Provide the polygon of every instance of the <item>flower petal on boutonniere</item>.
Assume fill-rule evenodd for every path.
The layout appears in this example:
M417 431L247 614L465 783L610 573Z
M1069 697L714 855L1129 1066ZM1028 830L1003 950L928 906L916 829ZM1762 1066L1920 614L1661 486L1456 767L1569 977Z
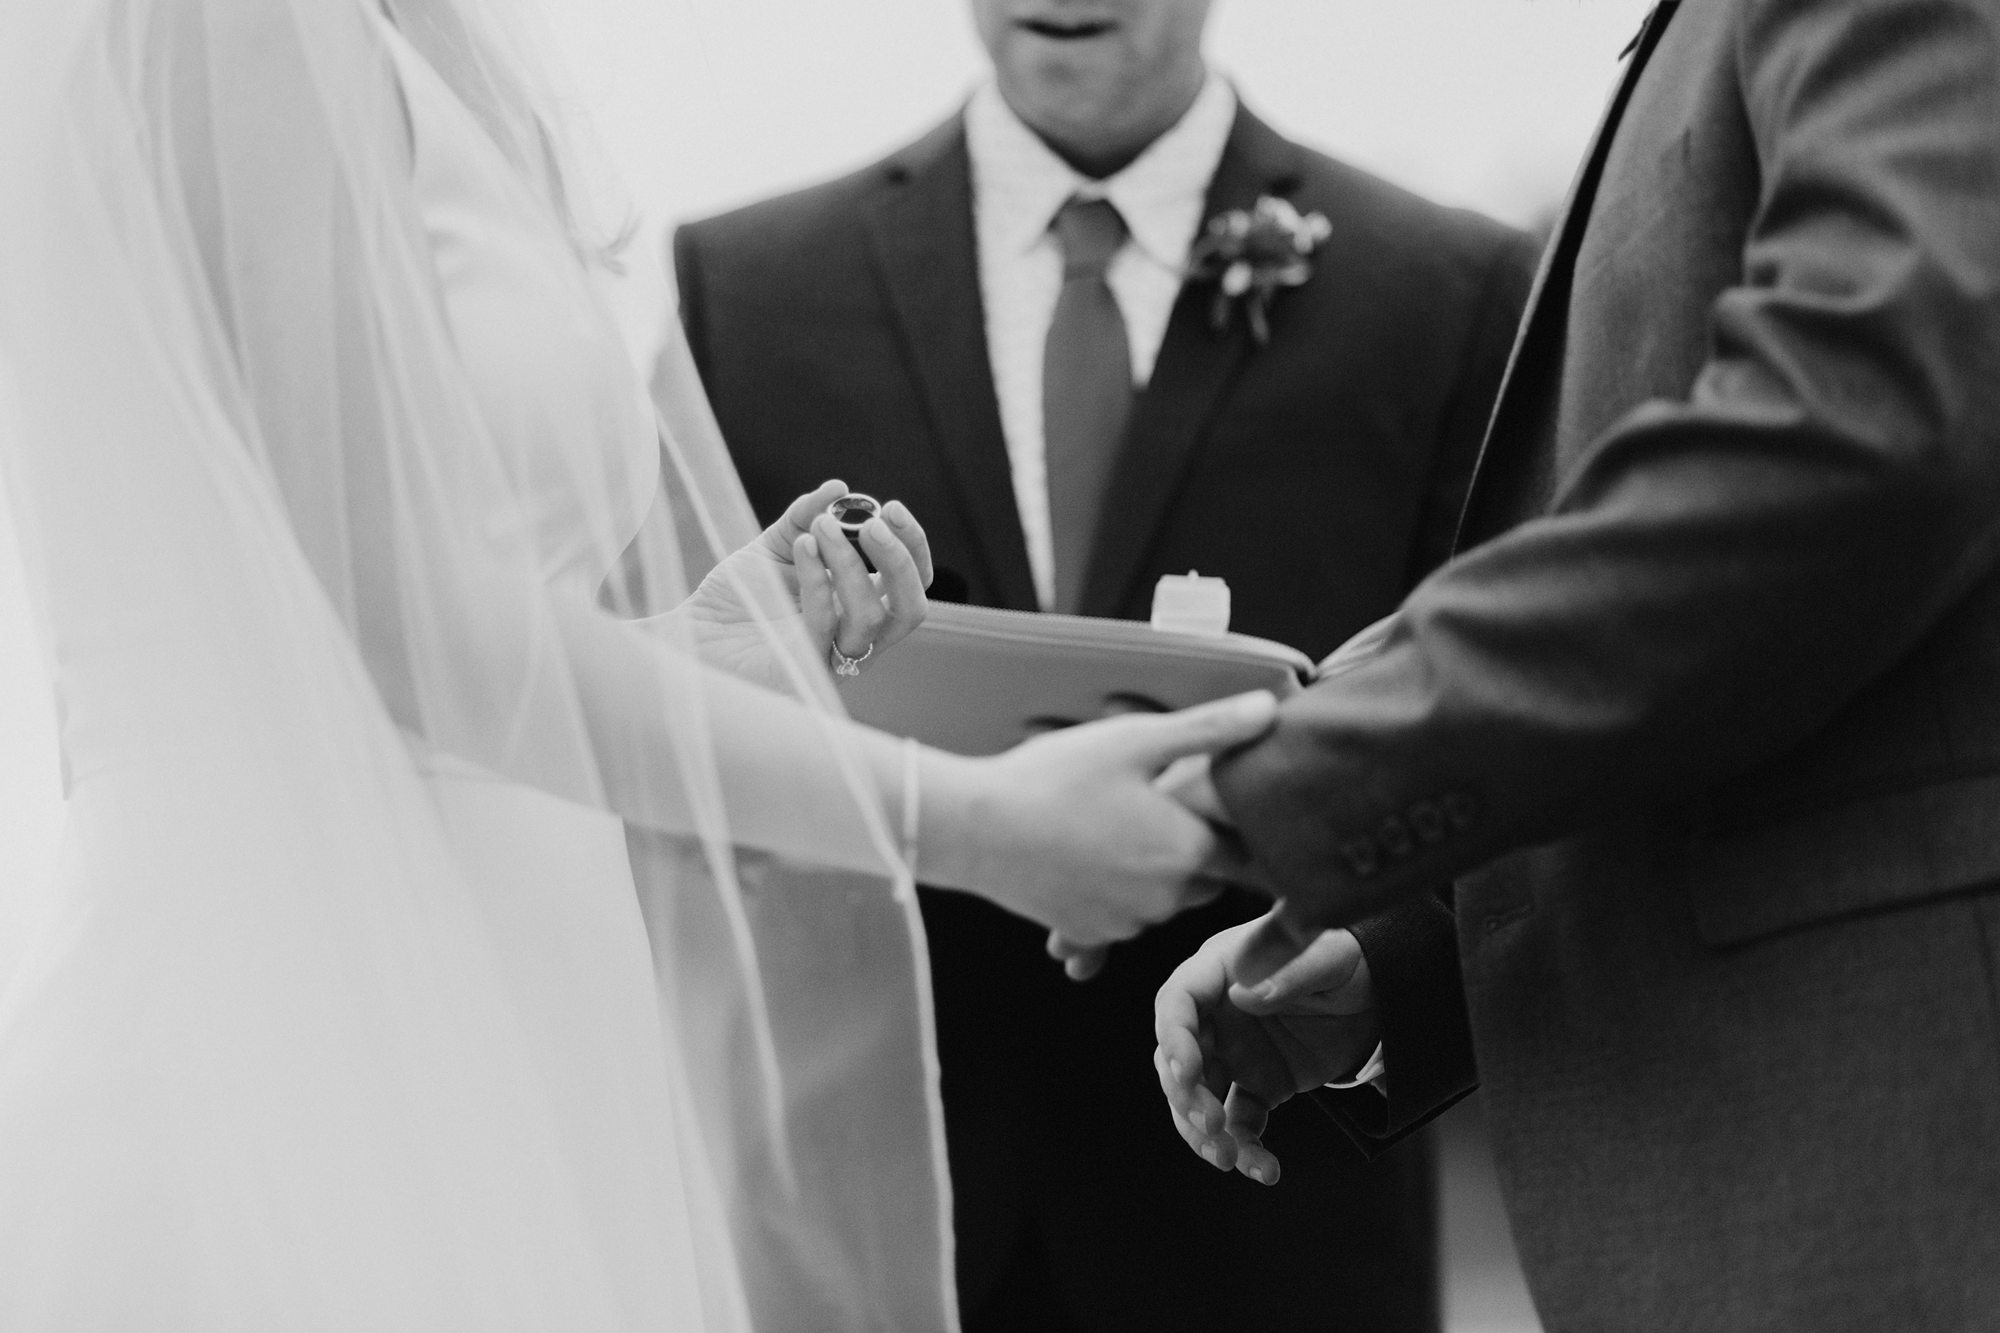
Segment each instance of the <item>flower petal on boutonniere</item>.
M1230 209L1211 219L1190 255L1187 280L1214 286L1210 323L1217 334L1227 333L1233 312L1240 305L1255 346L1267 345L1270 337L1270 307L1279 289L1305 285L1313 273L1312 254L1331 234L1331 222L1321 213L1301 215L1290 201L1271 195L1260 196L1251 209Z

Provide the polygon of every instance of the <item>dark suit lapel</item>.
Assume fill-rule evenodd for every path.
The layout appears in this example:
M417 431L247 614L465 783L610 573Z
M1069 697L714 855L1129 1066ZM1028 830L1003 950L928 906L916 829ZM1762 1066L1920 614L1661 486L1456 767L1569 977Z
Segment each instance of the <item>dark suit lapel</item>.
M1557 371L1574 266L1610 147L1638 79L1679 4L1679 0L1660 0L1646 17L1628 49L1629 60L1595 130L1541 260L1515 344L1511 352L1460 517L1453 552L1462 551L1493 534L1480 521L1480 511L1491 506L1497 486L1495 475L1505 461L1496 455L1495 442L1503 428L1512 424L1526 401L1541 387L1540 376Z
M1239 321L1223 336L1210 327L1210 289L1185 285L1175 305L1151 380L1139 398L1108 487L1106 509L1100 520L1081 606L1084 615L1115 616L1127 603L1131 586L1179 488L1188 460L1247 353L1250 337ZM1203 221L1225 210L1251 207L1260 195L1286 195L1299 187L1300 171L1295 149L1247 110L1240 108L1208 192Z
M890 165L888 182L868 221L876 259L912 371L921 388L940 454L956 488L992 580L1007 606L1031 610L1037 603L1016 504L986 343L973 218L970 166L961 118L955 117L902 154Z

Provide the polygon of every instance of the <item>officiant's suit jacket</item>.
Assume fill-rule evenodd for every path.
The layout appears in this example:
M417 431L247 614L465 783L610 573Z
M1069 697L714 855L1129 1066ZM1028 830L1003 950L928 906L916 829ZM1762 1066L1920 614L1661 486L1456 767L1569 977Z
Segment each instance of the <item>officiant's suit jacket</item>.
M1486 1107L1528 1279L1548 1329L2000 1329L2000 342L2000 0L1686 0L1654 11L1550 249L1470 495L1459 554L1348 656L1345 668L1286 708L1275 738L1220 767L1220 791L1286 892L1368 908L1455 874L1464 974Z
M1240 325L1215 333L1207 291L1184 290L1115 469L1083 600L1086 614L1145 618L1157 578L1194 569L1229 580L1237 628L1321 655L1380 614L1444 555L1534 265L1525 238L1478 217L1435 207L1289 142L1241 111L1209 191L1210 214L1278 194L1332 222L1309 283L1276 298L1269 344L1257 348ZM1418 1140L1370 1165L1336 1139L1276 1126L1277 1142L1295 1142L1285 1189L1265 1190L1219 1175L1189 1154L1171 1127L1151 1065L1153 992L1206 935L1254 910L1247 898L1206 909L1116 950L1103 977L1077 987L1043 954L1043 932L980 901L927 893L967 1328L1183 1329L1305 1327L1389 1331L1437 1326L1430 1148ZM1036 606L985 344L965 131L956 117L905 151L843 180L681 229L674 247L685 325L715 409L756 509L767 519L827 476L908 504L926 526L945 583L973 603L1028 610ZM1421 959L1414 970L1456 975L1448 915L1431 931L1407 913L1378 927L1369 947Z

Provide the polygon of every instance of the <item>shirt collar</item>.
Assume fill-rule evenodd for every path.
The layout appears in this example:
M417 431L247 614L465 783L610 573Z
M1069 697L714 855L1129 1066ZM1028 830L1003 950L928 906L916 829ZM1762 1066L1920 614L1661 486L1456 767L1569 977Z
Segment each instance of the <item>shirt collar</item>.
M1056 212L1072 195L1109 198L1123 216L1135 245L1155 262L1173 270L1183 267L1199 223L1201 209L1235 120L1237 99L1228 81L1211 71L1196 99L1181 119L1122 170L1101 181L1088 179L1061 159L1009 109L991 78L980 85L966 107L965 122L982 244L999 247L1005 253L1024 253L1042 241Z

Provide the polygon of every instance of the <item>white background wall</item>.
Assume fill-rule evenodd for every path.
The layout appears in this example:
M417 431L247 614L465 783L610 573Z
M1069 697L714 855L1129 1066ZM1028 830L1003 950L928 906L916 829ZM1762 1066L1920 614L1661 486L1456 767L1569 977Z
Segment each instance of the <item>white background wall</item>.
M578 106L592 117L604 156L622 176L646 227L637 255L642 272L626 304L641 329L658 301L657 274L645 272L670 219L707 212L862 164L925 128L952 107L978 75L982 62L961 0L549 0L550 21ZM1442 200L1477 207L1513 223L1533 223L1558 202L1616 69L1615 58L1646 8L1645 0L1218 0L1211 49L1217 64L1236 78L1250 104L1284 131ZM0 977L23 905L52 863L59 818L51 713L26 607L10 521L0 503ZM6 429L6 383L0 374L0 432Z

